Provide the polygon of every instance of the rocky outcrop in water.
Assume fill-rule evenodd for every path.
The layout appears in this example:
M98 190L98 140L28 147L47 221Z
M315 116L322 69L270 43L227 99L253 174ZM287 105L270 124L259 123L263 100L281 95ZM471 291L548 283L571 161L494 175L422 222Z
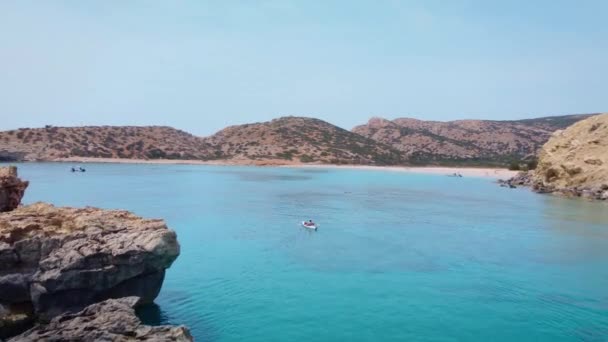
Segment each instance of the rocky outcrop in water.
M18 207L29 183L18 178L17 173L17 168L13 166L7 167L0 167L0 212L4 212L12 210Z
M519 174L511 179L500 182L502 186L515 187L520 186L530 186L533 191L540 193L553 193L569 197L578 197L597 200L608 200L608 114L602 114L586 119L575 124L562 131L557 131L542 148L539 154L539 161L536 170Z
M59 314L78 311L90 304L110 298L137 296L143 303L153 301L161 287L165 272L179 254L179 246L174 232L168 229L163 220L143 219L129 212L120 210L103 210L95 208L62 208L43 203L37 203L0 214L0 338L12 335L36 319L46 321Z
M513 177L509 179L505 180L499 180L498 183L503 187L516 188L520 186L531 186L533 181L533 176L531 171L522 171L517 174Z
M608 114L603 114L586 119L575 124L562 131L556 132L540 151L538 166L534 173L533 186L535 190L546 192L557 192L564 195L603 200L608 199Z
M47 324L41 324L8 341L14 342L21 341L175 341L179 342L194 341L188 329L182 326L177 327L167 326L147 326L142 324L135 314L134 307L139 304L139 297L127 297L119 299L111 299L88 306L83 310L74 314L65 314L55 318Z

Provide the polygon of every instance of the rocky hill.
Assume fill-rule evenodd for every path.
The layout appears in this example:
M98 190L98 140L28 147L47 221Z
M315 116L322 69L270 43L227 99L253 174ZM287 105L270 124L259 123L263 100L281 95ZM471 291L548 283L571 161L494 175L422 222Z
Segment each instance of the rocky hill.
M146 159L219 160L237 163L268 164L283 164L309 162L348 164L397 164L402 163L399 152L387 146L317 119L298 117L285 117L266 122L242 125L229 127L209 137L202 138L168 127L132 127L104 126L31 128L0 132L0 161L39 160L60 160L73 157Z
M608 199L608 114L602 114L580 121L564 130L557 131L542 148L539 154L539 162L533 176L537 188L543 188L547 191L571 192L588 197Z
M235 161L242 161L253 160L261 163L274 161L283 163L314 162L342 164L397 164L402 163L399 152L385 145L366 138L318 119L299 117L284 117L267 122L233 126L226 128L210 137L205 139L206 143L217 148L220 158Z
M201 139L190 134L170 127L156 126L139 127L135 126L96 126L74 127L54 127L48 126L44 128L29 128L0 132L0 161L35 160L54 160L71 157L121 158L140 159L211 159L214 155L214 150Z
M463 120L448 122L425 121L405 118L391 121L375 117L365 125L355 127L352 132L318 119L302 117L283 117L267 122L240 125L228 127L209 137L197 137L185 132L168 127L102 126L29 128L0 132L0 161L50 161L84 157L91 158L160 159L172 159L210 161L214 160L228 163L261 165L315 163L381 165L430 164L490 165L505 166L511 161L533 157L554 131L564 128L591 115L571 115L512 121Z
M519 160L535 154L538 150L549 138L554 131L565 128L576 122L589 117L595 114L583 114L510 121L468 120L462 120L446 122L428 121L406 118L396 119L392 121L380 118L372 118L367 124L355 127L353 132L382 143L389 145L402 152L407 159L416 164L487 164L504 165L512 160Z

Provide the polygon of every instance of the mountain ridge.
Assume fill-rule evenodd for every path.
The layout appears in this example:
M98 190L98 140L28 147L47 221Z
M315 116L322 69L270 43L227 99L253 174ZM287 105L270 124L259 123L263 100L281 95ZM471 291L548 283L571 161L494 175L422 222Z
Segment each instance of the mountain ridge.
M230 126L208 137L198 137L186 132L166 126L97 126L26 128L0 132L0 161L59 161L74 157L93 158L200 160L206 161L223 160L239 163L267 164L318 163L386 165L404 164L396 150L319 119L313 118L291 116L274 119L270 121Z
M234 163L265 165L310 163L329 164L395 165L484 165L505 166L510 160L530 158L545 143L553 132L595 114L568 115L517 120L476 120L430 121L411 118L400 118L392 120L376 117L370 118L366 124L356 126L350 131L316 118L297 116L285 116L268 121L229 126L207 137L200 137L181 130L166 126L96 126L25 128L0 132L0 161L57 161L72 158L111 158L144 160L167 159L183 160L224 161Z
M569 115L516 120L482 120L474 119L447 121L429 121L410 118L399 118L390 120L373 116L366 124L356 126L351 130L356 133L391 146L402 152L409 161L414 164L459 164L504 165L513 160L519 160L533 157L554 131L565 128L576 122L597 114L576 114Z

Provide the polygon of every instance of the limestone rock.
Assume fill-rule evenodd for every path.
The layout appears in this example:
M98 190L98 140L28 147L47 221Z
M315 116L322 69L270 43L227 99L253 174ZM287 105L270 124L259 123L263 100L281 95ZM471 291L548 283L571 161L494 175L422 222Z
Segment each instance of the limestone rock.
M182 326L177 327L167 326L147 326L142 324L135 314L134 307L139 304L139 297L126 297L119 299L109 299L102 302L90 305L78 313L61 315L53 319L47 324L41 324L9 340L14 342L19 341L176 341L181 342L194 341L188 329Z
M46 320L65 312L75 312L92 303L106 299L133 296L140 297L142 302L152 302L162 286L165 271L180 254L175 232L168 229L162 220L143 219L123 210L103 210L95 208L61 208L43 203L37 203L0 214L0 304L4 309L4 313L0 309L0 338L7 335L15 313Z
M555 132L549 140L542 148L539 154L539 162L534 174L534 181L539 184L539 187L552 188L556 191L564 192L563 189L574 190L580 197L601 199L603 193L598 190L608 183L608 114L601 114L578 122L564 130Z
M13 166L7 167L0 167L0 212L4 212L12 210L18 207L29 183L18 178L17 173L17 168Z

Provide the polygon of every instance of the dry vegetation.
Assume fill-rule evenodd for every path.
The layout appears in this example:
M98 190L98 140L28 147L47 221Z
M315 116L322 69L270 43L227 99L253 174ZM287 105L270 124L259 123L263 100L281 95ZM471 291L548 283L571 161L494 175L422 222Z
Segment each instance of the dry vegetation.
M391 165L403 163L399 152L387 146L335 126L321 120L301 117L283 117L269 122L232 126L225 129L206 139L207 143L217 147L220 158L236 160L283 160L287 162L296 162L307 163L314 162L338 164L362 164Z
M108 126L27 128L0 132L0 161L21 160L59 160L72 157L142 159L216 160L237 163L274 165L279 164L316 163L379 165L421 164L508 165L511 161L533 156L555 130L564 128L590 115L572 115L565 116L513 121L498 121L466 120L447 122L424 121L412 119L397 119L392 121L376 118L350 132L321 120L302 117L284 117L267 122L233 126L224 129L210 137L201 138L169 127L149 126L145 127L123 126Z
M569 115L564 116L512 121L464 120L447 122L427 121L405 118L390 121L379 118L373 118L365 125L354 127L353 132L391 146L403 153L405 158L416 164L463 164L504 165L510 161L533 157L554 131L564 128L578 121L586 118L591 115Z
M47 127L43 128L29 128L0 132L0 160L54 160L71 157L121 158L138 159L210 159L213 155L212 148L204 143L201 139L185 132L168 127L154 126L143 127L127 126Z

